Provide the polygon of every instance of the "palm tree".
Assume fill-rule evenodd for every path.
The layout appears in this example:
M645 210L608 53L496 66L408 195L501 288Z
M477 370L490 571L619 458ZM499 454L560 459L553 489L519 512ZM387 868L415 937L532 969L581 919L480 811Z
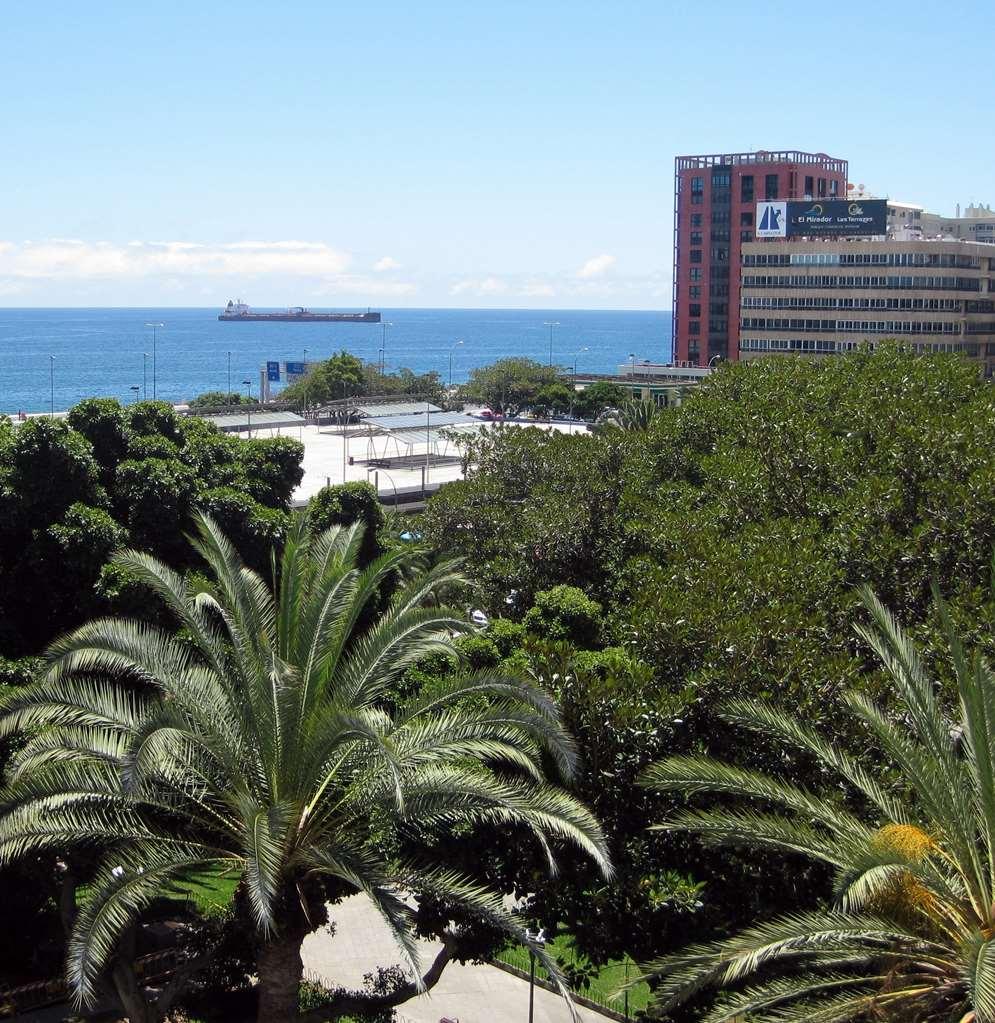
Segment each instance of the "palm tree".
M610 415L597 425L599 430L610 429L618 429L629 432L643 431L648 430L659 409L654 402L647 400L637 400L633 399L624 403Z
M546 779L538 765L544 758L569 779L577 754L548 695L522 681L486 674L458 678L429 695L412 697L391 710L392 687L410 665L431 651L451 649L451 636L468 628L465 618L437 605L439 595L461 579L450 562L419 572L407 551L388 552L361 571L356 565L363 530L338 526L313 536L302 516L286 539L272 588L243 562L213 520L201 514L193 543L210 568L214 592L199 589L146 553L123 552L115 562L148 585L182 628L178 636L138 620L96 619L52 644L38 683L3 700L0 734L25 733L30 736L12 763L0 826L0 863L36 850L100 846L102 863L88 887L68 942L67 979L79 1003L92 1003L99 982L143 908L199 871L238 872L258 934L259 1018L267 1023L296 1019L303 938L325 920L326 892L366 892L390 927L412 972L420 971L405 893L418 890L466 908L505 928L513 927L497 895L438 866L389 861L373 840L390 824L413 839L470 823L488 823L530 831L548 855L554 840L571 842L609 871L601 829L585 808ZM134 1023L144 1011L112 974ZM383 611L369 612L391 581L396 589Z
M834 795L821 795L793 782L702 758L674 758L656 764L646 775L646 784L667 792L744 797L760 806L682 811L661 828L693 831L713 843L752 846L799 854L829 866L835 878L830 906L761 923L728 939L692 947L646 967L660 981L656 1006L664 1012L711 986L736 990L705 1018L711 1023L735 1020L820 1023L870 1019L991 1023L995 1018L995 676L981 654L965 652L937 595L957 687L956 714L947 710L940 687L906 633L868 591L863 594L874 624L857 630L877 654L894 689L896 715L890 715L858 691L845 697L849 716L870 739L872 753L855 756L794 717L759 701L733 701L722 715L731 723L810 755L824 771L840 780Z

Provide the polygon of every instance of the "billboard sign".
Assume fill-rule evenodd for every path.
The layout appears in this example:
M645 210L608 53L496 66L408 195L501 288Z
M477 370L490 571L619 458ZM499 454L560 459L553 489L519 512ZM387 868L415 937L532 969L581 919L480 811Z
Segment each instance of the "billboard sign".
M887 200L829 200L821 199L816 201L789 202L787 236L810 235L859 236L887 234Z
M788 202L766 201L757 203L756 226L756 235L757 239L766 238L785 238L788 218L787 210Z
M814 201L769 201L757 203L755 235L757 239L814 236L862 236L883 235L887 234L887 200L857 200L821 199Z
M280 364L276 361L267 361L266 368L267 380L271 382L280 382Z

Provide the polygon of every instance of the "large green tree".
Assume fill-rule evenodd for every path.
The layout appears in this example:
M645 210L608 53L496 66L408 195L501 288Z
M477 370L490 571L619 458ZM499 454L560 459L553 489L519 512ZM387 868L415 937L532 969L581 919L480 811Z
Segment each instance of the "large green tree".
M834 787L822 790L799 785L793 775L764 773L702 757L669 758L652 767L644 780L652 787L689 796L712 795L711 808L678 812L661 828L688 831L720 845L750 845L821 862L833 872L833 889L829 903L756 925L723 941L688 948L650 967L661 981L656 1002L661 1013L713 986L737 991L706 1016L710 1023L726 1023L745 1018L757 1021L843 1023L865 1019L983 1022L995 1021L995 675L986 657L963 646L940 600L957 699L951 707L943 698L943 680L933 675L910 637L868 590L864 596L873 624L858 630L874 651L890 682L891 709L874 702L858 689L848 692L844 704L862 743L851 751L839 743L838 734L756 698L726 704L722 717L760 742L773 743L811 758ZM749 800L746 806L728 808L727 799Z
M285 540L275 590L245 564L215 523L201 516L195 546L210 569L211 586L196 587L146 553L123 553L114 560L152 589L183 631L181 635L131 619L97 619L53 644L37 685L5 697L0 730L32 735L14 757L0 825L0 862L48 848L99 848L103 858L84 895L69 944L67 974L76 998L89 1003L108 968L133 1023L166 1010L140 1000L119 957L136 922L153 900L201 870L236 871L256 932L260 1020L277 1023L298 1018L302 939L326 919L326 900L365 891L387 922L416 977L420 969L405 892L420 893L516 933L499 896L436 863L387 854L381 840L387 827L414 844L453 829L491 825L532 835L547 854L566 841L609 870L600 828L582 804L546 779L546 771L568 780L576 769L577 753L547 693L514 677L481 671L396 702L393 687L408 667L430 652L450 650L453 635L469 626L437 599L461 580L448 563L417 572L410 553L394 550L362 569L357 565L363 529L335 527L313 535L300 517ZM366 608L393 579L395 589L385 609L364 624Z
M796 908L830 884L819 864L802 863L789 873L762 851L701 849L686 835L645 832L680 796L631 792L631 779L662 751L747 757L756 770L783 766L782 752L762 743L743 744L716 719L715 706L730 695L758 696L843 724L838 701L848 687L880 685L850 631L858 586L867 581L906 619L929 650L940 634L928 587L935 576L949 599L950 614L969 638L995 653L995 608L987 596L988 556L995 541L995 450L989 440L995 417L995 392L970 363L951 356L919 356L884 346L819 363L790 357L721 369L676 408L662 409L645 431L611 431L602 436L550 437L535 431L497 432L469 450L466 480L449 485L430 501L424 517L426 539L439 551L457 553L483 588L482 607L517 619L528 612L537 593L563 583L579 587L604 607L603 643L620 648L643 669L621 686L626 698L601 700L597 685L565 688L565 709L585 745L604 764L617 757L616 766L583 780L602 795L595 805L610 834L618 882L597 888L580 875L562 874L546 901L549 920L558 908L593 958L617 957L637 940L641 956L685 944L692 928L702 935L726 933L765 911ZM666 877L708 883L692 904L669 898ZM566 669L530 657L532 667L549 680ZM813 777L811 762L799 757L790 765L799 777ZM639 879L664 898L640 898Z
M536 403L541 392L560 383L561 370L524 357L513 357L498 360L489 365L473 369L467 382L458 390L463 401L483 403L494 410L514 415Z

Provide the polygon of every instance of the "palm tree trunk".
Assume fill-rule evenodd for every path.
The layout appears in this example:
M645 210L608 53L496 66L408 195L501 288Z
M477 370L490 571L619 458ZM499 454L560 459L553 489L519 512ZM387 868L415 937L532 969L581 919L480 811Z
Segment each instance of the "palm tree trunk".
M298 1018L299 1012L299 993L303 975L303 966L301 951L304 935L295 929L270 940L259 950L257 963L258 981L258 1023L290 1023Z

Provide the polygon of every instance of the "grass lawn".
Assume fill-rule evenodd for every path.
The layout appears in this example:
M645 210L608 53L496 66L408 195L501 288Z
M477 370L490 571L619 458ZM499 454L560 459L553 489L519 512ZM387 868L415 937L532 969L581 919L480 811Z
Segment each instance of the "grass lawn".
M625 982L638 974L638 967L633 963L626 964L620 961L613 961L601 968L591 979L590 985L576 992L619 1013L625 1012L625 1001L623 996L611 997ZM583 961L574 948L570 934L560 934L545 947L562 965L582 965ZM529 969L529 952L520 946L510 946L498 954L498 959L527 973ZM646 1009L650 993L647 983L640 983L628 992L628 1015L633 1016L639 1011ZM536 963L536 976L544 979L548 976L540 963Z
M191 899L201 913L208 914L220 912L230 904L239 879L237 874L219 874L205 871L193 875L189 880L179 883L180 893L173 898L182 899Z

